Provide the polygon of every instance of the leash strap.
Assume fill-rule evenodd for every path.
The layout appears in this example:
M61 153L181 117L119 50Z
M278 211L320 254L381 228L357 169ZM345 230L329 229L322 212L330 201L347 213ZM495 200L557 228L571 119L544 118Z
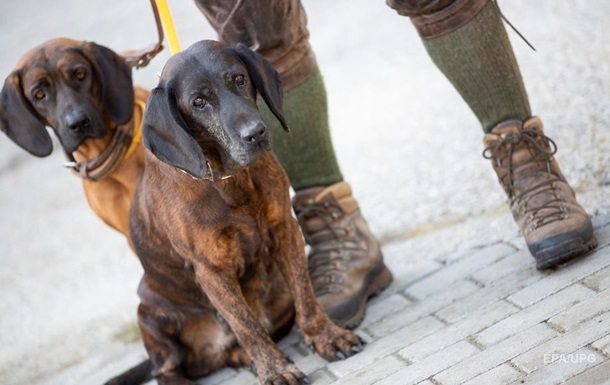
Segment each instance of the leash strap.
M158 41L148 47L141 50L131 51L123 54L125 60L130 67L137 68L145 67L157 54L163 50L163 44L164 34L158 7L155 0L150 0L151 5L153 12L157 29Z

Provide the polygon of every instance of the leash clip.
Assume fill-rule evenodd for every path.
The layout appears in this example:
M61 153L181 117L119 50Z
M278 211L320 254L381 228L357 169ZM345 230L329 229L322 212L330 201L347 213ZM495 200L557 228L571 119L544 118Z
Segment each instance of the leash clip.
M79 164L77 162L73 161L68 161L64 162L63 166L66 168L78 169Z

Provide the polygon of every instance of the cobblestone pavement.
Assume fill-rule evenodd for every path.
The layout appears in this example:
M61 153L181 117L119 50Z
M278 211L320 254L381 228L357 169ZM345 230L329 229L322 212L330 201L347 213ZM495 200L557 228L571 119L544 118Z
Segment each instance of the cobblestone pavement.
M601 216L594 219L599 246L593 253L556 271L539 273L521 238L490 244L453 255L449 254L405 268L399 255L401 247L386 251L387 264L396 272L395 281L387 291L370 302L364 322L355 330L368 344L362 352L344 361L329 363L307 348L296 329L278 345L316 385L358 385L377 384L397 385L420 384L424 385L559 384L610 384L610 222L610 216ZM121 355L91 358L83 364L40 383L45 385L71 383L80 377L83 384L97 384L146 357L140 346L128 346ZM248 370L227 368L199 381L200 385L257 385L259 380Z
M380 0L303 0L308 14L312 43L327 87L333 139L341 167L374 233L378 236L395 280L389 289L370 303L367 316L357 331L369 343L363 352L345 361L330 364L306 350L296 330L279 344L316 385L333 384L591 384L608 384L610 349L610 200L610 104L607 99L610 88L610 2L583 0L546 1L514 0L499 2L505 15L538 50L534 52L509 30L534 111L544 121L545 131L558 145L557 159L583 206L594 217L599 246L591 255L554 272L537 272L511 217L489 162L482 158L482 134L474 116L430 60L410 22L398 16ZM28 155L0 133L0 385L98 385L144 358L134 321L141 268L121 235L108 229L88 208L79 180L63 168L61 150L42 160ZM147 0L57 0L51 1L0 1L0 79L5 79L22 53L50 38L62 36L98 42L118 51L144 47L155 41L156 32ZM200 39L212 39L216 36L191 1L169 0L183 48ZM255 377L246 370L225 369L203 380L199 384L255 384ZM158 73L169 56L167 49L146 68L134 73L135 84L149 88L156 86Z

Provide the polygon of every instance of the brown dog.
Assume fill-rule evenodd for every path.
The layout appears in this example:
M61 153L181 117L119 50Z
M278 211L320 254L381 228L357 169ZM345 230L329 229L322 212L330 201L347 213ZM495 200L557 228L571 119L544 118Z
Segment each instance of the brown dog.
M310 382L282 353L272 341L291 329L294 316L306 342L327 360L341 359L360 351L363 343L357 335L332 323L315 299L308 273L302 238L296 220L292 217L287 176L270 150L270 135L256 106L257 91L286 129L282 113L282 89L277 73L265 59L242 45L228 47L215 41L202 41L173 56L163 70L159 86L152 90L144 120L145 168L135 194L131 212L131 239L145 271L138 291L141 301L138 312L141 334L152 365L152 374L160 384L196 384L190 380L207 374L225 365L238 366L251 364L263 384L298 384ZM109 382L125 384L143 380L132 372ZM145 362L139 367L149 368Z
M138 138L141 129L140 125L148 92L140 88L133 88L130 68L120 56L106 47L93 43L62 38L50 40L29 51L20 59L12 73L8 76L0 93L0 129L18 145L32 154L41 157L48 156L52 151L52 140L44 126L50 126L57 136L73 167L83 178L84 190L90 207L108 225L128 236L129 228L129 210L137 180L141 174L144 162L144 149Z

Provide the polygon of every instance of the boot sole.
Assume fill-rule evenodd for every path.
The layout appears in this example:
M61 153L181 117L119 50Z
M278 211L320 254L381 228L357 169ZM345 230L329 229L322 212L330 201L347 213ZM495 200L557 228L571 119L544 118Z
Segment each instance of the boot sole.
M369 299L379 294L389 286L393 280L392 274L382 261L380 266L373 270L367 279L362 291L344 303L342 307L349 309L349 312L344 311L341 313L348 313L348 316L338 317L333 317L333 309L328 309L327 312L332 320L338 325L347 329L355 329L362 321L365 314L366 304ZM354 304L346 304L350 302Z
M536 253L532 252L537 262L536 267L540 271L555 267L580 257L584 257L586 255L592 250L596 248L598 244L597 240L594 235L588 240L583 242L583 239L568 239L560 243L555 243L546 248L538 249Z

